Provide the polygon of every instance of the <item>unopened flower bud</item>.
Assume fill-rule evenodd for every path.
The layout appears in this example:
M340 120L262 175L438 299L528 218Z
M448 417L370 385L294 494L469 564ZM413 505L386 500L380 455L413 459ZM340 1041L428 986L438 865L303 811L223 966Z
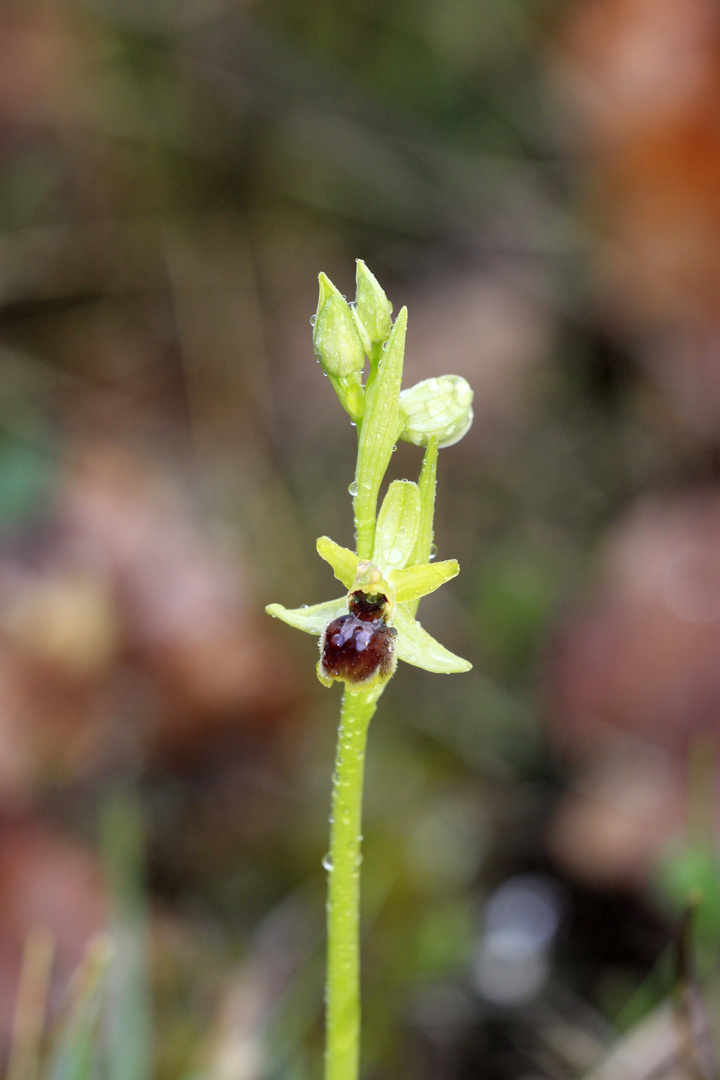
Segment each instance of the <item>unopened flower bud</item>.
M426 446L433 435L437 438L439 447L449 446L460 440L470 428L473 418L472 402L473 392L467 381L462 376L448 375L425 380L400 393L400 438L416 445Z
M313 349L327 374L338 378L345 378L362 369L365 362L365 352L349 305L324 273L319 274L319 301L313 329Z
M385 342L389 336L392 324L391 320L392 306L376 279L361 260L357 260L356 279L356 295L355 314L366 346Z

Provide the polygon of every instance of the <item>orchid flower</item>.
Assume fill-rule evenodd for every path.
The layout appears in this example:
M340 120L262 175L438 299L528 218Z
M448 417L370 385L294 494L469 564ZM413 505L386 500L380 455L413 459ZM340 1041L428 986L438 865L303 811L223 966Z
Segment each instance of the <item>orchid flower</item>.
M431 520L432 513L423 515L423 503L420 486L410 481L394 481L389 488L378 516L372 560L362 559L355 553L324 536L317 541L317 552L332 568L336 578L349 590L346 596L312 606L288 610L279 604L269 605L268 613L299 629L319 637L321 654L318 664L318 678L329 687L335 679L344 680L349 691L366 690L387 680L393 674L397 659L432 672L451 673L468 671L472 664L452 653L434 639L414 617L418 600L459 574L458 561L416 562L416 549L423 516ZM425 497L434 501L434 476L437 451L435 447L426 454ZM345 638L333 646L333 637ZM395 632L387 636L385 626Z

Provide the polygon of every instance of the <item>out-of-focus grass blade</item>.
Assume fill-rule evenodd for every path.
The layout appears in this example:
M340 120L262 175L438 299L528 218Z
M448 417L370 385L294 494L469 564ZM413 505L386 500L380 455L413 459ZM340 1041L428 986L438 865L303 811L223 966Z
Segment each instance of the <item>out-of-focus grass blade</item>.
M25 945L12 1029L12 1038L7 1067L6 1080L37 1080L39 1073L42 1037L46 1019L47 998L55 946L52 935L48 929L39 927L29 933Z
M101 1053L102 1037L101 1022L103 1010L107 999L107 974L114 952L113 944L105 935L96 939L89 944L84 962L74 979L68 1013L57 1034L55 1046L43 1075L44 1080L92 1080L95 1076Z
M109 799L102 818L102 841L105 860L110 913L110 930L116 946L116 957L111 970L107 1019L107 1080L150 1080L152 1073L152 1032L151 999L147 960L149 948L143 872L144 850L142 813L138 801L127 791Z

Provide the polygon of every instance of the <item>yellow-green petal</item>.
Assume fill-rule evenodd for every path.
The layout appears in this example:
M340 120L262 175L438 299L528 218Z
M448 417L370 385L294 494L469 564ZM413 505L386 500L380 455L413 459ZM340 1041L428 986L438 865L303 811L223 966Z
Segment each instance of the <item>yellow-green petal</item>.
M327 536L322 536L317 541L317 552L332 568L335 576L347 589L351 589L355 582L357 568L359 560L357 555L349 549L339 545Z
M395 593L395 599L398 604L416 600L434 591L459 573L459 566L457 560L447 560L437 563L425 563L390 572L387 578Z
M452 653L430 636L406 609L399 607L395 611L392 621L398 632L395 647L397 657L405 662L435 673L459 673L469 671L472 666L469 662Z
M310 606L305 606L295 609L286 609L282 604L271 604L266 607L266 612L273 617L278 618L293 627L316 636L320 636L329 622L347 612L347 606L346 597Z

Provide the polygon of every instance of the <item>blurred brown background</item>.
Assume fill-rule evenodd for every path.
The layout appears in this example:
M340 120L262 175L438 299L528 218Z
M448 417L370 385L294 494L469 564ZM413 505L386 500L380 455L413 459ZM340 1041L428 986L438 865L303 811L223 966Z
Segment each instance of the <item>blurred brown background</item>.
M708 1029L720 1028L715 970L720 940L720 894L715 855L716 732L720 716L720 22L713 0L398 0L394 3L287 0L8 0L0 10L0 1051L8 1052L22 956L32 930L48 927L55 950L48 1009L56 1016L88 942L105 923L113 843L101 823L118 798L140 809L151 1033L132 1080L309 1080L318 1076L322 1040L323 870L337 697L314 680L315 644L264 616L266 602L307 603L326 597L330 574L314 554L318 534L350 544L354 434L312 358L310 323L320 269L351 296L357 256L370 266L396 307L410 307L405 384L448 371L466 376L475 390L475 425L465 440L441 454L436 536L441 557L459 557L462 576L423 608L427 627L475 664L471 675L446 679L402 668L371 731L367 777L364 879L364 1073L374 1080L532 1080L590 1074L619 1041L638 1037L633 1076L705 1076L677 1042L639 1037L685 972L671 958L679 917L694 888L704 895L694 940ZM392 461L397 476L418 474L419 451L403 443Z

